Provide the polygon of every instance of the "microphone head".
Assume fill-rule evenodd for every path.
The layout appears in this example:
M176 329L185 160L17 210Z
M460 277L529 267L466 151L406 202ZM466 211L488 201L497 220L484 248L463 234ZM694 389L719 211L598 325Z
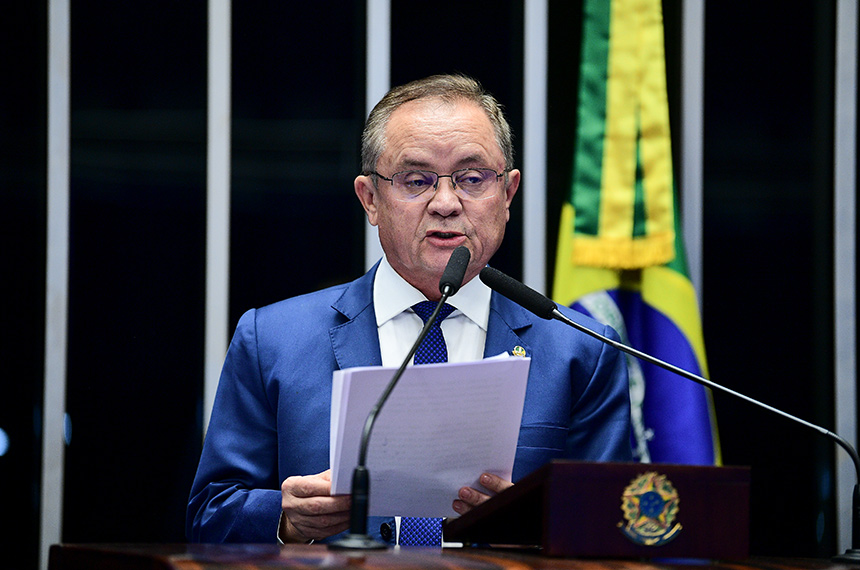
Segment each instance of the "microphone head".
M554 318L553 314L557 307L553 301L522 283L491 267L487 266L480 271L480 279L489 287L542 318L550 320Z
M454 250L451 255L439 283L439 289L442 294L454 295L458 291L462 284L471 256L470 250L466 247L461 245Z

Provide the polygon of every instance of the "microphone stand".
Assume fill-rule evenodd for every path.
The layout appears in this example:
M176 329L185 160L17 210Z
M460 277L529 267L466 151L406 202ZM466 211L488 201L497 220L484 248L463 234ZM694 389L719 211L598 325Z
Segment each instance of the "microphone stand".
M350 532L343 537L329 544L329 548L338 550L347 549L372 550L377 549L386 549L388 546L367 533L367 525L370 485L369 472L366 466L366 456L371 432L379 412L387 400L418 348L425 338L444 304L453 292L449 285L444 285L442 292L442 296L433 312L427 320L419 336L402 363L369 413L364 424L360 445L358 463L354 470L352 480L352 500L350 508Z
M366 467L367 450L372 429L379 412L436 320L441 309L449 297L457 292L462 284L471 254L465 246L459 246L452 254L440 281L440 291L442 295L434 310L424 325L417 339L380 397L367 416L361 437L358 462L353 474L352 483L352 500L350 508L350 532L343 537L329 544L329 548L340 550L370 550L387 548L388 546L367 533L367 522L369 506L369 472Z

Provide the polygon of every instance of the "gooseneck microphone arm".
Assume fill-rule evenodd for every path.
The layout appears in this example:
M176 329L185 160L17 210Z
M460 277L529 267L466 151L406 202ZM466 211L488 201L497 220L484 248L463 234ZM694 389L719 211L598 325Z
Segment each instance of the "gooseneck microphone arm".
M556 303L545 296L522 283L491 267L484 267L480 273L480 279L489 287L542 318L549 320L558 320L625 353L665 369L685 378L715 390L729 394L812 429L832 439L848 453L854 464L857 478L852 499L852 547L834 560L860 563L860 457L854 447L842 437L820 426L811 423L738 392L671 364L600 334L572 320L559 311Z
M860 457L854 448L844 439L837 434L827 429L802 419L731 389L673 365L631 347L599 334L568 318L556 308L553 312L553 318L608 344L626 353L675 373L681 376L715 390L724 392L813 429L832 439L847 451L854 463L856 471L860 474Z
M377 401L368 414L363 429L360 442L358 461L353 473L352 484L352 500L350 508L350 531L345 537L329 544L332 549L358 549L362 550L386 548L386 545L367 534L367 522L369 507L369 493L370 483L369 472L366 466L366 458L370 437L376 418L424 339L435 322L442 307L450 296L454 295L462 284L471 254L466 246L460 246L453 251L440 280L439 288L442 295L415 342Z
M366 456L371 433L379 412L384 405L421 343L427 335L430 328L434 323L442 306L451 294L443 292L442 297L401 365L394 375L377 401L368 414L361 434L358 462L353 474L352 487L352 500L350 514L350 534L367 535L367 521L369 505L369 472L366 467ZM358 546L352 545L348 548L365 548Z
M416 341L411 348L400 367L396 372L376 403L370 411L366 419L363 430L359 452L359 459L358 463L362 466L366 464L366 455L370 437L374 423L379 412L385 403L420 345L427 335L430 329L435 322L442 307L451 294L448 292L443 292L440 300L428 319L421 331Z

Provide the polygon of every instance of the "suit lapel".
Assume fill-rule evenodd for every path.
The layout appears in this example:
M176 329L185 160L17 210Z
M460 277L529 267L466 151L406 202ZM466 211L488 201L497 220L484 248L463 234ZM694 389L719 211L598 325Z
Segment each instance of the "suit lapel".
M381 365L381 356L375 314L372 301L373 284L378 263L368 273L348 285L341 297L331 306L347 320L343 323L330 328L330 336L334 356L340 369L362 366ZM485 344L484 357L496 356L502 353L510 353L519 346L525 350L525 356L531 356L532 352L530 347L518 334L532 326L533 316L523 308L504 297L494 292L491 297L487 336Z
M526 310L501 295L493 292L491 298L487 335L485 346L484 357L492 357L504 353L510 354L519 347L525 350L525 356L531 357L532 353L530 346L520 338L519 333L531 327L533 318Z
M348 319L343 323L330 329L333 354L340 369L363 366L381 365L381 358L375 313L373 309L372 294L374 279L378 263L368 273L348 285L343 294L331 307Z

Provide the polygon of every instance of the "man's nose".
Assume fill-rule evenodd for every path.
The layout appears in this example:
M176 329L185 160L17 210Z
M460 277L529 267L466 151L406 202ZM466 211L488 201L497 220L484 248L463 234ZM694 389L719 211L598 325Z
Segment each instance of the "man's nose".
M449 215L462 209L462 205L459 194L455 190L453 180L450 175L438 177L437 184L428 206L432 210L443 215Z

